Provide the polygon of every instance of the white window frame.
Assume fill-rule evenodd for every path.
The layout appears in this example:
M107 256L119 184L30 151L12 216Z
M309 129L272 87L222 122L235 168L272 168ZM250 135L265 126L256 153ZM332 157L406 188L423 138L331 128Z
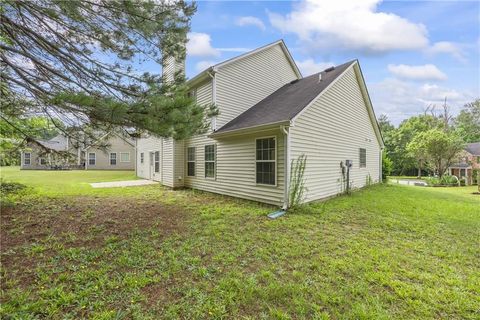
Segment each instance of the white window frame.
M140 163L143 164L144 162L144 152L141 152L140 155Z
M197 172L196 167L196 147L194 146L190 147L187 147L187 153L186 151L187 157L187 165L186 170L188 178L189 177L195 177ZM189 163L193 163L194 173L193 175L189 175L189 172L188 167ZM193 149L193 160L190 160L189 157L189 150L190 150Z
M278 183L278 171L277 167L278 149L278 141L277 136L273 135L275 136L268 136L255 138L254 150L255 166L255 184L259 186L273 187L277 187ZM274 162L275 180L275 184L271 184L257 183L257 162ZM270 138L274 138L275 144L275 160L257 160L257 140L270 139Z
M110 152L109 155L109 162L110 166L116 166L118 163L117 153L115 152ZM115 154L115 164L112 164L112 154Z
M31 164L31 152L24 152L24 154L23 165L30 166ZM27 158L26 156L28 153L28 163L26 163Z
M217 158L216 154L217 152L217 148L216 144L208 144L204 145L204 177L205 179L209 179L216 180L216 171L217 167L216 164ZM207 161L205 156L206 152L206 147L208 146L213 146L214 148L214 153L213 151L214 156L214 160L209 160ZM207 177L206 164L208 163L212 163L214 164L213 177Z
M89 152L88 155L88 160L87 158L88 164L88 166L95 166L96 164L96 153L94 152ZM94 154L92 155L94 155L93 159L90 158L90 155ZM89 161L92 160L93 160L93 164Z
M130 156L130 152L121 152L119 153L120 155L120 159L119 159L121 163L129 163L131 160ZM122 153L123 155L128 154L128 161L122 161Z
M160 173L161 170L160 165L160 151L154 151L153 155L154 159L154 173ZM158 163L158 167L157 169L157 165ZM157 156L158 154L158 158Z
M366 168L367 166L367 149L365 148L359 148L359 168ZM362 165L361 158L361 151L362 149L365 150L365 163L366 164Z

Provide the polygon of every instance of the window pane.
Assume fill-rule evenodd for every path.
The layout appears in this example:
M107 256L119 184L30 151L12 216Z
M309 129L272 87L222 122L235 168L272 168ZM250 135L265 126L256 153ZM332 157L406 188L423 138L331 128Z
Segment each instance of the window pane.
M205 165L205 177L215 177L215 163L213 162L206 162Z
M275 163L273 162L257 162L256 167L256 179L257 183L262 184L266 184L275 185Z
M215 146L213 145L206 145L205 148L205 161L215 161Z
M195 147L189 147L187 150L187 160L190 161L195 161Z
M256 142L256 160L275 160L276 156L275 155L275 138L268 138L264 139L258 139Z
M362 148L358 149L360 150L360 167L366 167L366 149Z
M144 163L144 153L141 153L140 156L141 163Z
M156 151L155 154L155 165L154 165L155 167L154 171L157 173L159 173L160 160L159 157L159 151Z
M89 165L95 165L96 163L96 158L95 153L89 153Z
M120 153L120 161L125 162L130 162L130 153Z
M110 165L116 165L117 163L116 153L110 153Z
M187 167L187 175L190 176L195 176L195 162L188 162Z
M29 153L25 153L24 156L24 164L26 165L30 165L31 163L31 154Z

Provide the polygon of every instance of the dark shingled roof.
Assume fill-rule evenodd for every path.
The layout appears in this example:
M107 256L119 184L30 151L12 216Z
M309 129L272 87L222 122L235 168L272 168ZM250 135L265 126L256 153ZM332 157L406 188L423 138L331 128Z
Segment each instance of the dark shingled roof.
M476 156L480 156L480 142L475 142L477 143L469 143L465 148L465 150L471 154Z
M293 81L285 85L232 120L215 132L220 133L252 127L287 121L291 120L309 104L316 97L341 74L351 65L357 60L354 60L338 66L331 70L327 69L323 71L301 79ZM319 74L323 76L319 82Z

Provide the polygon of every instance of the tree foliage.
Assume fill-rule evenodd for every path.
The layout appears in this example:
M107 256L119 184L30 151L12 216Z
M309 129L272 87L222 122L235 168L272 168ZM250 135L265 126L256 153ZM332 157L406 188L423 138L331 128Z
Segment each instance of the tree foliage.
M464 144L461 138L454 134L437 129L430 129L430 130L417 134L407 146L408 151L414 154L421 154L426 164L430 166L441 178L444 174L449 166L456 160L460 152L463 150Z
M159 74L143 72L147 64L160 72L162 60L165 56L173 56L180 60L185 58L186 35L189 30L190 20L196 9L194 5L184 1L132 0L76 0L66 1L44 0L26 1L4 0L0 12L0 53L2 92L2 108L1 115L4 120L41 113L50 118L58 118L70 125L76 126L88 122L91 126L132 127L166 137L183 138L206 130L208 115L215 112L213 106L199 106L188 96L183 73L177 73L174 83L165 83Z
M456 130L458 134L462 137L464 141L468 143L473 142L480 142L480 99L477 99L474 101L466 104L454 121Z

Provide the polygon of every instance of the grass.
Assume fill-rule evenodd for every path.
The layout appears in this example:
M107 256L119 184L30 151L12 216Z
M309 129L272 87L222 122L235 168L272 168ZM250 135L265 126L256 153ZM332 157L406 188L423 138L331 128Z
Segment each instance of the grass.
M92 188L88 183L127 180L137 179L134 171L124 171L120 170L104 171L88 170L90 171L72 170L59 171L43 170L24 170L20 171L18 167L0 167L0 176L6 181L13 180L17 182L22 183L35 188L37 193L47 196L59 196L85 194L110 194L112 189L102 190L99 191Z
M480 300L480 197L471 194L477 187L447 188L424 188L393 185L374 186L347 196L312 204L276 220L266 218L272 207L191 190L173 191L157 186L122 188L110 193L77 185L91 176L78 177L78 183L62 183L67 198L52 185L64 172L51 172L50 180L38 181L44 172L11 171L5 179L12 181L31 181L33 186L30 192L22 195L15 205L2 213L2 291L0 317L24 319L42 318L143 319L217 319L232 318L257 319L478 319ZM110 173L98 172L96 178L106 181ZM126 179L112 175L111 179Z

